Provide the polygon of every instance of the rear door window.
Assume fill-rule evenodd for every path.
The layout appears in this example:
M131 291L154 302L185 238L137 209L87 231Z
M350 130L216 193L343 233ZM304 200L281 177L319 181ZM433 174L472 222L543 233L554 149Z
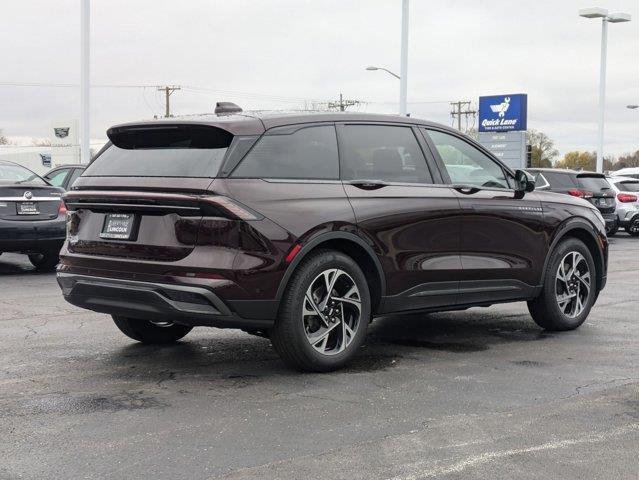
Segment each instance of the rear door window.
M271 130L261 137L252 149L230 176L238 178L310 179L335 180L339 178L339 163L335 128L332 124L303 127L296 129L285 127Z
M343 180L379 180L387 182L404 183L433 183L432 177L421 149L411 127L378 125L343 125L340 137L341 146L341 176Z
M64 168L53 172L51 176L48 175L44 178L52 185L58 187L64 186L64 184L70 170L70 168Z

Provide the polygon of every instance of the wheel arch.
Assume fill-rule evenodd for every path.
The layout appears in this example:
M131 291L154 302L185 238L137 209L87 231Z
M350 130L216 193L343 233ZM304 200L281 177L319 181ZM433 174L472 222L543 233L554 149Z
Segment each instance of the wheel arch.
M339 251L353 258L362 269L368 281L371 297L371 310L374 314L380 309L382 298L386 290L386 283L384 273L380 262L370 245L357 235L347 232L328 232L313 238L303 245L301 249L287 268L277 290L276 299L279 303L291 277L298 266L310 253L319 249L330 249Z
M550 259L557 245L562 241L568 238L575 238L583 242L589 250L595 263L597 288L598 293L603 287L604 258L600 247L598 243L597 233L592 226L587 220L579 218L574 218L566 222L560 226L548 250L542 272L542 276L540 284L543 286L546 272Z

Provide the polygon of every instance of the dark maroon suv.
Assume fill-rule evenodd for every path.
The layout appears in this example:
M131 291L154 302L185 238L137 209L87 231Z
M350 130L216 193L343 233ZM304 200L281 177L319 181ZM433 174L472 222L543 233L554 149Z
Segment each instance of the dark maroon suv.
M232 327L268 337L288 365L317 372L338 368L357 352L372 318L390 313L458 310L502 302L527 301L533 319L546 330L570 330L583 323L606 281L607 243L603 218L595 207L582 199L535 190L532 176L522 171L513 172L470 138L441 125L406 117L354 114L253 115L242 113L119 125L108 130L109 142L65 196L68 211L68 237L62 252L57 277L66 299L76 306L111 314L120 331L140 342L161 343L177 341L195 326Z

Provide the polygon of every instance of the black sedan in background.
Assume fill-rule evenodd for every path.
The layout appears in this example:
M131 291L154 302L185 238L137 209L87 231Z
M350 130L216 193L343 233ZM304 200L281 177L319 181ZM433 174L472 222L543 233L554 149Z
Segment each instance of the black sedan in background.
M66 236L66 208L60 197L64 189L52 186L35 173L15 163L0 160L0 252L14 252L26 254L33 265L39 270L53 270L58 263L60 250Z

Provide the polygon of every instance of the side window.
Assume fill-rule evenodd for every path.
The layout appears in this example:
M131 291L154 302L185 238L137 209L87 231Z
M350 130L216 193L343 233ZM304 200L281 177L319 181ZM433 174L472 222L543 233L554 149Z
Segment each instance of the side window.
M256 144L234 171L231 177L254 178L311 179L339 179L339 164L335 129L333 125L301 128L292 133L277 134L277 131L264 135ZM291 131L287 127L286 132Z
M411 127L376 125L345 125L342 130L343 134L340 138L341 143L341 176L343 180L380 180L389 182L412 183L432 183L432 178L427 166L426 161Z
M489 188L510 188L508 181L501 166L482 152L467 142L455 136L435 130L427 130L428 134L432 140L441 158L453 184L468 185Z
M533 174L536 184L536 189L540 189L549 187L550 185L544 176L541 172L533 172Z
M552 188L567 189L571 189L577 187L577 185L573 178L573 176L569 174L550 172L545 172L548 182L551 184Z
M84 169L78 168L76 168L73 172L68 182L68 188L71 188L76 179L83 173Z
M54 186L59 187L63 185L68 173L69 173L70 169L66 168L55 172L50 176L46 176L45 178L50 184Z

